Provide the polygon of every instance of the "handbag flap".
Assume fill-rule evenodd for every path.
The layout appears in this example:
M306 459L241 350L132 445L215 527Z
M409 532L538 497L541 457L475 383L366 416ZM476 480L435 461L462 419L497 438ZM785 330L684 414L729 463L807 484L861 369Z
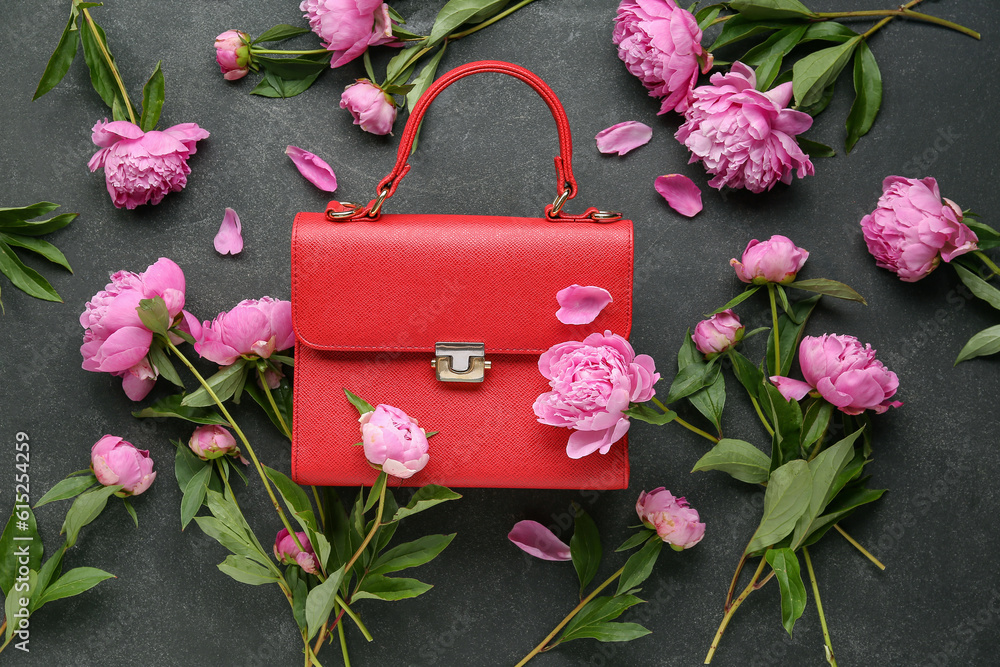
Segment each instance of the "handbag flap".
M385 214L374 220L354 220L344 223L331 222L323 213L298 213L292 235L292 291L293 319L298 343L324 350L434 351L435 342L456 341L484 343L486 352L540 354L556 343L607 330L626 337L630 334L632 309L633 237L631 221L623 220L608 223L554 222L545 219L483 216ZM556 320L556 292L573 284L598 286L609 291L613 299L590 325L567 325Z

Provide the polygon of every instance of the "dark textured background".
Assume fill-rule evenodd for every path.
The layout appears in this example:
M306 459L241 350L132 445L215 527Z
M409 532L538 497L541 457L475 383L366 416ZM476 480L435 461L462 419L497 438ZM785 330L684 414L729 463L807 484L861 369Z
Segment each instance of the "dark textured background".
M684 330L742 288L727 263L751 239L783 233L812 253L803 275L847 281L867 297L870 307L825 299L807 331L850 333L878 348L880 357L900 375L902 407L876 420L875 484L891 491L845 524L889 566L881 573L834 534L812 549L840 665L995 665L1000 623L996 410L998 358L951 365L969 335L998 321L996 310L956 296L957 278L947 266L918 284L902 284L867 255L857 221L875 205L884 175L936 176L945 195L998 224L996 109L999 103L1000 9L990 0L924 2L925 10L978 28L982 42L928 25L896 21L871 40L886 85L882 113L851 155L816 161L817 175L761 195L715 192L675 139L676 115L655 116L658 105L624 68L610 42L613 2L540 0L490 28L450 46L439 71L484 58L514 61L540 74L562 98L575 133L580 196L570 206L621 209L636 222L636 310L632 342L670 375ZM0 662L27 665L301 665L300 643L289 609L276 588L239 585L215 569L225 551L193 527L181 534L169 438L188 437L186 422L135 420L117 379L80 370L78 312L116 269L142 270L160 256L171 256L187 273L188 308L204 320L248 297L289 297L289 237L295 212L322 209L328 198L300 177L282 151L291 143L323 155L338 172L341 199L365 200L395 159L395 140L363 134L337 106L342 87L363 74L360 60L326 75L307 93L285 102L247 95L254 82L224 83L214 62L213 37L231 26L258 34L276 22L303 23L295 1L113 2L92 12L106 30L132 96L161 58L168 92L160 127L193 120L212 132L192 159L189 186L157 206L128 211L113 208L100 174L89 174L90 127L107 113L92 88L81 56L57 88L35 104L30 97L66 19L68 1L5 3L0 75L0 205L12 206L50 199L82 214L71 226L51 236L74 265L75 275L41 264L66 304L39 302L4 284L0 340L0 497L11 503L15 433L30 434L33 500L69 472L86 466L91 443L110 431L152 451L160 478L135 504L141 522L136 530L118 502L85 531L66 564L98 566L118 575L82 596L51 604L31 619L31 655L7 649ZM572 500L592 512L610 549L628 535L638 491L662 485L688 497L709 527L702 545L682 554L665 551L644 590L649 602L624 616L649 626L653 635L622 646L575 641L535 660L540 665L699 665L721 618L721 601L740 552L757 523L763 494L718 473L688 474L706 443L678 427L633 426L631 487L620 492L464 490L465 499L406 521L399 537L457 531L452 547L414 575L437 586L416 601L358 604L377 640L369 645L347 625L354 665L513 665L575 604L573 567L528 559L505 539L512 523L525 518L566 525ZM411 174L391 204L394 211L537 215L551 199L555 131L542 102L516 81L488 76L464 81L441 96L429 115ZM822 665L822 636L812 599L791 641L781 628L777 585L752 595L729 627L715 662L719 665ZM705 211L691 221L675 214L652 188L654 177L674 171L689 175L704 189ZM655 128L652 143L623 158L600 156L592 136L614 123L634 118ZM288 444L249 407L238 412L265 462L288 470ZM841 147L851 84L844 76L836 99L807 135ZM227 205L241 214L247 248L236 258L218 256L211 244ZM265 544L279 527L257 482L240 499ZM726 433L764 444L756 420L732 386ZM441 1L407 0L396 5L418 32L428 30ZM37 511L46 547L54 550L65 502ZM881 8L891 2L817 2L814 10ZM762 302L740 308L754 326L768 323ZM618 569L624 558L610 553L597 580ZM340 664L335 644L320 654L326 665ZM287 48L314 48L306 35ZM375 66L383 68L389 50L378 49ZM162 381L150 400L170 390Z

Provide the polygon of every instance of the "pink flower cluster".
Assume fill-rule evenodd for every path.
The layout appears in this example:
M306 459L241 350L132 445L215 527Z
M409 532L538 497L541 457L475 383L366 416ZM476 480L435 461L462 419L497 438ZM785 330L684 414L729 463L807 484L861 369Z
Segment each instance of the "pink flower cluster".
M331 67L337 68L361 56L368 47L393 42L392 27L387 4L378 0L302 0L300 7L313 32L323 40L323 47L332 52Z
M99 483L105 486L121 485L122 489L115 493L119 496L139 495L149 488L156 476L148 450L139 450L133 445L117 436L105 435L93 445L91 455L91 468Z
M294 538L287 528L283 528L276 536L273 551L276 560L281 563L298 565L307 573L316 574L318 571L315 552L305 532L296 532ZM297 537L302 549L296 544L295 537Z
M377 135L383 135L390 134L396 117L397 110L394 99L375 84L366 79L360 79L355 83L347 86L341 96L340 108L347 109L354 119L354 124L360 126L362 130Z
M658 536L675 550L679 551L693 547L703 539L705 532L705 524L701 522L698 512L691 508L684 497L676 498L664 487L660 487L648 493L642 491L636 503L636 510L640 519L645 526L656 531Z
M409 478L424 468L429 460L429 445L425 430L419 427L416 419L410 417L400 409L380 403L373 412L365 412L359 419L365 456L371 464L376 466L389 475L403 479Z
M250 35L237 30L228 30L217 36L214 46L216 50L216 59L224 76L224 79L232 81L245 77L249 72L249 66L251 58L250 51Z
M692 338L698 350L709 359L722 353L736 345L744 336L745 328L733 310L727 309L700 322L696 326Z
M749 242L739 261L734 258L729 261L741 281L758 285L769 283L788 284L793 282L809 256L809 252L797 246L787 237L780 235L775 235L763 242L754 239Z
M661 377L655 370L653 359L647 355L636 355L628 340L607 330L604 334L594 333L581 342L571 341L555 345L539 357L539 369L552 389L536 398L533 408L540 423L576 430L567 441L567 456L577 459L597 451L606 454L614 442L622 438L629 429L629 419L623 414L631 402L646 402L655 394L653 386Z

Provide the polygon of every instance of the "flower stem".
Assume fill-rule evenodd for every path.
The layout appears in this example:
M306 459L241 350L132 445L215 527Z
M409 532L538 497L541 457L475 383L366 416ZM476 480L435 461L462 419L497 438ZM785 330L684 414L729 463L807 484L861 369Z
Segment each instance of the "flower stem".
M372 528L369 532L360 546L345 567L345 576L349 576L352 567L364 551L379 528L381 524L381 520L384 510L386 489L388 484L386 479L386 483L382 485L376 514Z
M775 375L781 375L780 337L777 308L775 297L775 287L772 282L767 284L772 315L772 323L773 329L772 333L774 344L774 371Z
M852 545L857 549L881 570L885 570L886 566L878 559L870 553L860 544L855 540L840 527L839 524L834 524L834 528Z
M357 615L347 604L338 593L335 597L336 604L340 606L345 614L351 619L362 633L366 640L370 642L373 641L373 637L368 629Z
M0 636L5 635L6 628L8 623L6 617L1 625L0 623ZM3 645L0 645L0 652L2 652L10 642L14 636L13 634L10 639L6 641Z
M270 387L267 382L263 372L258 368L257 370L260 381L266 395L269 403L277 418L283 433L290 441L292 438L292 434L290 429L279 410Z
M748 554L744 552L741 557L733 576L730 586L728 590L724 606L724 611L728 611L731 605L732 598L740 575L748 558Z
M108 66L111 71L120 90L131 122L136 125L136 120L133 108L124 85L117 68L107 49L87 8L83 8L82 12L94 35L94 37Z
M471 28L459 33L456 33L447 37L447 41L453 41L469 35L500 20L534 1L535 0L521 0L521 2L489 19Z
M343 626L343 624L338 624L337 627L339 640L341 646L344 664L344 667L351 667Z
M577 613L599 593L605 588L616 580L624 572L624 566L595 589L574 608L537 646L518 663L515 667L521 667L542 651L547 650L546 646L570 621Z
M675 416L672 421L674 421L685 428L709 440L714 443L718 443L719 439L687 422L678 416ZM672 412L660 400L654 397L650 400L665 412Z
M807 547L803 547L802 550L806 564L820 620L827 652L826 658L831 667L837 667L827 624L823 610L819 591L816 578Z
M330 53L330 51L326 49L300 50L283 50L263 49L252 47L251 50L251 54L263 54L294 55L312 55L317 54Z
M934 16L913 11L907 7L917 3L911 3L898 9L888 10L871 10L839 12L816 13L816 16L824 20L842 18L886 17L890 18L899 17L906 17L939 25L965 34L978 40L982 37L978 32L953 22ZM880 21L877 26L862 36L866 37L888 21Z
M728 624L736 610L755 588L755 585L766 563L766 558L762 557L755 573L751 581L729 608L726 612L718 630L712 641L710 648L703 664L710 664L713 658L722 636Z
M989 258L986 254L979 250L976 250L972 252L992 271L994 275L1000 274L1000 267Z
M759 403L755 397L750 396L751 401L759 418L767 432L772 436L774 435L774 431L768 422L763 414Z

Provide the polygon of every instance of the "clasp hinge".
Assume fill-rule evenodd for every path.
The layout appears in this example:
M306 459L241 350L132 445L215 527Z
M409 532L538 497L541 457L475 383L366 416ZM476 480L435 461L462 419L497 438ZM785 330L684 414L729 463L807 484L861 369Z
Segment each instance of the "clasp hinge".
M484 382L484 370L491 368L491 362L485 359L485 343L457 342L438 342L435 346L435 357L430 363L436 370L436 376L439 381L448 382Z

